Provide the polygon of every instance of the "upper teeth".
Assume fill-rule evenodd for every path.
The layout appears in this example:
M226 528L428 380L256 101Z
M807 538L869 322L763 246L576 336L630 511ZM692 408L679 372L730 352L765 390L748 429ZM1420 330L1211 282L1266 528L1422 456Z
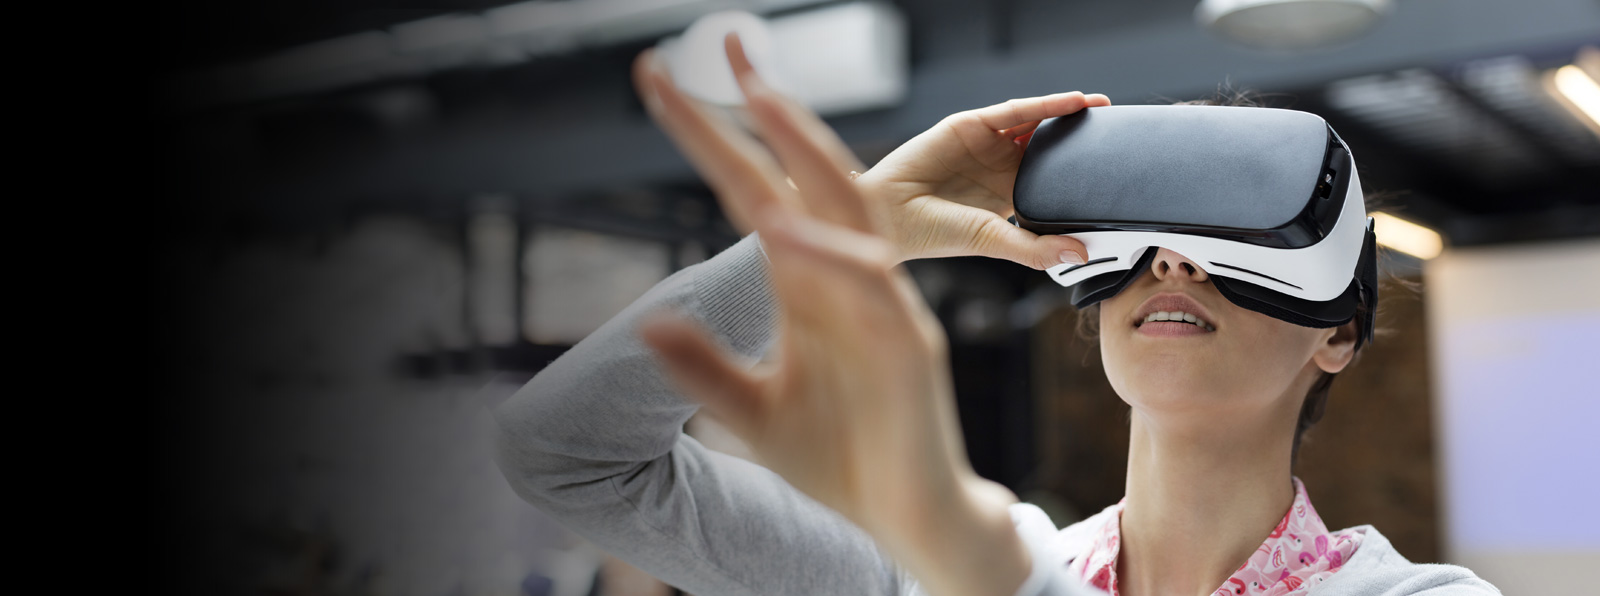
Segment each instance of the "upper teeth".
M1180 311L1158 311L1147 316L1143 322L1166 321L1181 322L1185 322L1197 325L1207 330L1214 330L1207 322L1200 319L1193 314Z

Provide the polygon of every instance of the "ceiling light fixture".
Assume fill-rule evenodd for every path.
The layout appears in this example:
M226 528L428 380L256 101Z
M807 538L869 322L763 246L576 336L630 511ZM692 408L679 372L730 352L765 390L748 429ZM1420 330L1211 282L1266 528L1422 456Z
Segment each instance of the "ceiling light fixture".
M1195 17L1200 24L1226 38L1251 47L1290 50L1323 47L1356 38L1370 30L1391 8L1390 0L1202 0L1196 8Z
M1597 134L1600 134L1600 85L1596 79L1600 74L1600 51L1593 47L1584 47L1579 52L1574 64L1564 66L1547 73L1544 79L1546 90L1575 116Z
M1371 214L1375 221L1375 232L1377 243L1424 260L1432 259L1442 253L1443 247L1442 237L1438 232L1415 223L1381 212L1375 212Z

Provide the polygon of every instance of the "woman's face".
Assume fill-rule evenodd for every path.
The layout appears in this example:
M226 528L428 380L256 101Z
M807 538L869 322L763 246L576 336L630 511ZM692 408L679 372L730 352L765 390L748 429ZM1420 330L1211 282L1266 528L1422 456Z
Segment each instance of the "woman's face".
M1115 391L1136 410L1167 420L1208 425L1290 410L1298 412L1300 402L1321 372L1339 372L1350 360L1355 350L1350 330L1305 328L1235 306L1223 297L1209 281L1207 274L1188 259L1167 249L1160 249L1150 269L1116 295L1100 303L1100 340L1105 370Z

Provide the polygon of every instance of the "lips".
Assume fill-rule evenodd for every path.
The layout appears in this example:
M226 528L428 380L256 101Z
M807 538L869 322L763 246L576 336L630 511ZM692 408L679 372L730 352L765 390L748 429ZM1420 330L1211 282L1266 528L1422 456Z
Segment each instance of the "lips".
M1131 324L1143 334L1161 336L1183 336L1213 333L1217 329L1214 320L1208 311L1198 301L1183 293L1171 292L1153 295L1136 310Z
M1138 325L1141 325L1162 322L1186 323L1197 326L1208 331L1213 330L1212 326L1206 321L1191 313L1179 311L1159 311L1149 315Z

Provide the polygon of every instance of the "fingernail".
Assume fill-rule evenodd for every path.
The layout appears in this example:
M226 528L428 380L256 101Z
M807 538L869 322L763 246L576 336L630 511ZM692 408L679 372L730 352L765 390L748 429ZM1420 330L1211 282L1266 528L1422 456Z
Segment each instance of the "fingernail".
M1059 258L1063 264L1074 265L1082 265L1085 261L1084 257L1073 251L1069 250L1065 250L1060 253Z

